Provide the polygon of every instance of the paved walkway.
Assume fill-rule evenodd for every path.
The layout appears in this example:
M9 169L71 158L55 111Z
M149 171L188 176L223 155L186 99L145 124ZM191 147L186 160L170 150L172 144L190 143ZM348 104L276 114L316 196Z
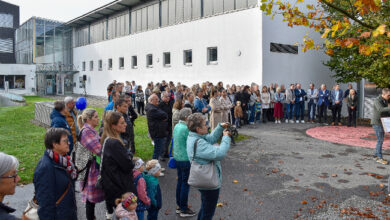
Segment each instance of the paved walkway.
M390 204L385 197L388 174L388 166L381 165L372 160L373 149L353 147L312 138L306 134L306 130L315 127L315 124L267 124L248 126L238 131L253 138L241 142L231 148L222 164L223 172L223 180L219 202L223 205L217 208L214 219L250 220L259 219L292 219L296 217L307 219L328 219L376 217L382 219L389 217L388 213ZM169 220L180 218L174 213L175 206L176 171L168 169L165 176L160 179L163 197L163 204L159 218ZM10 201L10 205L17 208L19 216L33 193L31 185L22 188L18 187L16 195L12 197L6 197L5 201ZM198 191L191 188L189 202L194 210L198 211L200 206L200 199ZM103 202L97 206L97 219L104 219L105 208ZM82 203L78 201L79 213L79 219L84 219L85 212ZM385 159L389 157L389 151L385 150Z

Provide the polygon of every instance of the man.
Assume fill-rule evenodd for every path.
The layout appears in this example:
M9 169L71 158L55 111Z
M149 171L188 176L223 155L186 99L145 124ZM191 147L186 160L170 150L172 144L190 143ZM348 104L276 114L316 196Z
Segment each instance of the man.
M165 80L163 80L161 84L160 89L161 92L165 91L165 88L168 86Z
M295 96L295 86L294 84L290 84L290 89L287 89L286 92L286 123L294 123L293 116L293 111L296 97Z
M158 107L159 103L159 99L156 94L152 94L149 98L148 103L145 108L146 112L148 127L149 133L151 137L154 142L154 147L153 158L158 160L163 149L165 145L168 134L168 123L168 117L167 113L162 110Z
M105 107L104 111L113 110L114 110L114 103L118 100L119 96L119 92L117 91L113 91L112 96L112 101Z
M138 115L135 111L135 110L132 105L132 100L131 96L126 94L124 97L124 98L126 101L128 105L128 116L129 116L131 121L133 125L134 126L135 126L134 121L137 119Z
M295 113L296 123L299 123L299 117L301 121L301 123L305 123L304 118L304 106L306 93L305 90L301 89L301 84L299 83L296 84L295 95Z
M127 125L126 127L126 131L123 133L121 133L121 137L125 144L125 147L130 150L134 155L135 153L134 133L133 124L128 114L128 104L126 100L124 99L119 99L115 104L116 111L122 114L124 118Z
M322 119L324 116L324 122L326 126L327 124L328 119L327 116L327 109L329 105L329 90L326 89L326 85L322 83L321 88L321 89L318 96L319 97L317 105L318 105L319 109L319 123L322 123Z
M348 84L348 89L346 89L346 91L344 93L344 98L345 100L348 96L351 89L353 89L353 88L352 84Z
M66 111L65 115L66 119L67 122L70 127L72 134L73 139L73 143L76 143L77 137L77 136L79 133L79 129L77 123L77 114L75 110L75 103L73 97L72 97L69 96L64 99L64 102L66 106Z
M336 125L335 124L340 126L342 125L340 120L341 116L342 103L343 97L343 92L340 88L339 84L336 84L334 88L331 93L331 99L333 104L332 109L332 116L333 118L332 125Z
M136 107L135 96L136 96L136 92L138 87L135 82L136 81L133 81L131 82L132 86L131 84L132 88L131 90L132 96L132 106Z
M383 159L382 152L382 147L384 139L384 130L381 121L381 117L390 117L390 109L389 105L390 93L390 89L386 88L382 89L382 94L375 99L373 105L373 113L371 121L371 125L372 125L376 133L377 140L376 149L376 153L374 154L374 158L377 162L385 165L388 164L388 160Z
M172 115L173 101L170 100L170 93L163 91L161 94L161 101L159 104L159 108L165 112L168 116L168 132L166 142L163 149L163 156L162 161L165 161L164 157L165 158L169 158L168 154L169 152L169 148L172 136Z
M66 120L65 117L66 112L65 105L64 101L55 101L54 104L54 108L51 114L50 115L51 123L51 127L56 128L62 128L66 129L69 133L70 135L68 136L69 148L69 152L66 154L70 155L73 149L73 139L72 132L69 125Z
M123 91L124 85L124 83L120 82L117 84L116 91L118 91L121 96Z
M208 113L211 109L207 102L203 97L203 92L202 88L198 88L196 94L197 95L194 102L194 105L196 112L202 113L202 114L205 119L207 123L208 121Z
M308 118L309 122L314 123L316 112L316 106L318 99L318 91L315 87L314 83L310 83L310 87L307 91L308 103Z

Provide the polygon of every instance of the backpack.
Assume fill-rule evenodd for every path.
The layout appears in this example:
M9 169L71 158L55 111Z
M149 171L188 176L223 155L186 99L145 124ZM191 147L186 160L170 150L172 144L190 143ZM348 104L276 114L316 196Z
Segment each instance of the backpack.
M73 150L72 157L74 163L78 171L78 180L80 181L84 181L84 187L88 176L88 172L94 158L92 152L89 151L86 147L82 145L80 139L81 139L81 135L84 128L82 128L79 133L77 137L77 141Z
M143 211L147 210L150 206L148 206L145 204L138 198L137 202L137 206L136 211ZM141 174L137 176L134 180L134 184L136 191L137 189L138 182L142 177L143 179L143 174L141 172ZM136 193L137 195L138 197L138 192ZM146 185L146 180L145 183Z

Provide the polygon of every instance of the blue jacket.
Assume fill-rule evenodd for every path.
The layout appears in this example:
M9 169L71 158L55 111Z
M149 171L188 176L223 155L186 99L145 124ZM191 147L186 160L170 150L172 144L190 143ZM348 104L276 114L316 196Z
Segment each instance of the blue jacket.
M35 194L38 204L39 204L38 213L40 220L66 220L73 219L77 220L77 209L75 197L75 183L65 169L51 159L46 151L38 163L35 169L33 180L35 190ZM57 207L56 204L57 201L66 190L70 182L71 184L67 193Z
M112 110L110 111L114 110L114 102L112 101L110 101L109 104L108 103L104 110L105 111Z
M230 147L231 138L228 136L223 136L219 147L212 145L217 143L223 132L224 128L219 124L214 130L211 134L204 135L200 135L194 132L190 131L187 140L187 152L189 160L192 161L193 157L195 141L198 139L197 148L196 154L194 159L197 163L202 164L207 164L213 161L215 162L214 164L218 173L219 181L219 186L214 189L218 189L221 187L222 179L222 171L220 161L224 159ZM205 190L214 190L212 189L202 189Z
M326 91L320 90L319 91L318 96L319 98L317 104L318 106L322 105L323 102L326 106L329 106L329 98L330 94L329 90L324 90Z
M343 90L339 89L338 97L336 97L336 90L332 90L331 93L331 98L333 105L335 102L336 101L340 101L340 103L342 102L343 98Z
M196 97L194 102L194 106L197 113L198 112L204 114L202 111L203 108L208 108L208 111L206 113L210 111L211 109L211 107L206 105L208 105L208 104L206 100L202 98L203 99L198 99L200 98Z
M67 129L70 135L68 137L70 143L69 148L69 154L72 152L73 148L73 140L72 133L71 129L66 120L66 117L56 110L54 108L50 116L51 122L51 127L56 128L62 128Z
M295 94L295 103L302 101L304 102L305 101L304 97L306 96L306 93L304 89L299 89L302 91L300 91L297 89L296 88L294 92Z
M275 102L283 102L285 98L284 94L283 93L277 94L279 93L275 93L275 98L274 96Z

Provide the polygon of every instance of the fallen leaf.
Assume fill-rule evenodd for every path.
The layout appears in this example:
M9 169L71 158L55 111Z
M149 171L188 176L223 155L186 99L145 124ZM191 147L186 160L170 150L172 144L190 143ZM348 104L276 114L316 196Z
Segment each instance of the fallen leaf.
M168 209L165 211L165 215L170 215L170 209Z
M294 182L299 182L299 179L294 179Z
M376 178L379 179L383 179L385 177L377 175Z
M327 203L326 200L322 200L320 203L326 204Z
M309 211L307 211L311 214L314 214L315 213L315 209L309 209Z
M219 207L223 207L223 203L217 203L217 205L215 206Z
M302 206L303 205L306 205L308 202L305 200L301 201Z
M295 218L297 218L302 214L298 212L294 217Z
M249 190L246 188L243 189L244 193L245 192Z
M233 183L238 183L238 180L233 180Z
M339 175L335 174L330 175L333 177L337 177Z
M285 162L281 160L278 161L279 164L283 164Z
M279 171L279 169L278 168L274 168L272 171L272 173L278 173Z

